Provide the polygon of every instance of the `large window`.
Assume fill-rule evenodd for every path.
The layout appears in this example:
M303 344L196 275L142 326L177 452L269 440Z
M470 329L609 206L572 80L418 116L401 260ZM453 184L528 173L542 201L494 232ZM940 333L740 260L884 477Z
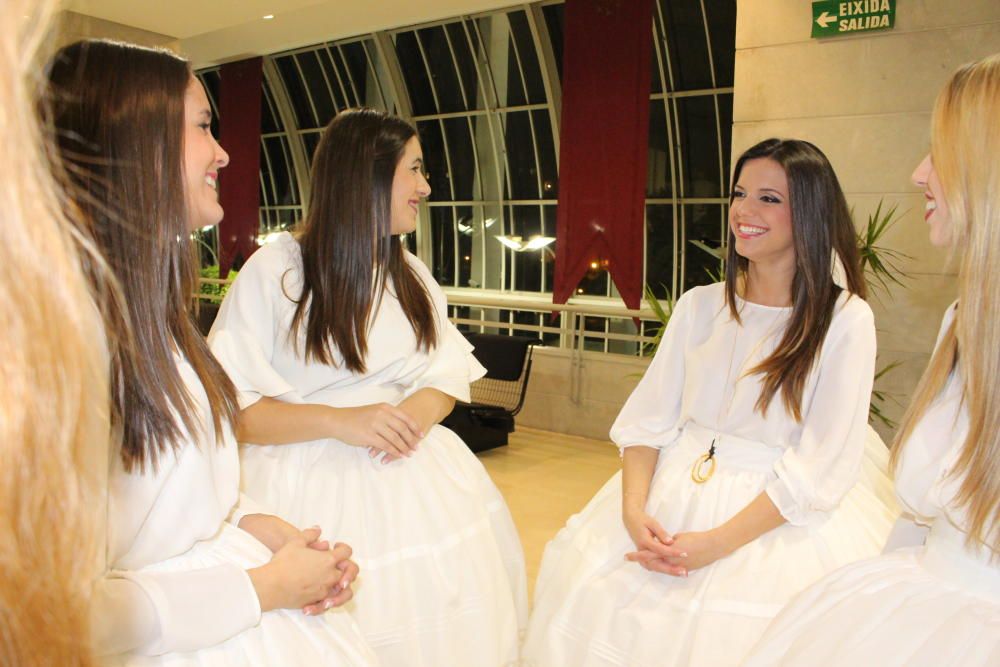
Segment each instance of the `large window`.
M280 54L272 57L275 67L274 71L287 91L297 133L304 144L306 157L310 162L322 130L336 114L345 109L364 106L396 113L401 113L378 49L374 39L370 37L323 44Z
M563 4L546 0L509 9L375 33L294 50L265 57L261 160L261 233L284 229L301 219L309 198L308 166L323 128L336 113L348 107L366 106L387 110L412 120L420 133L432 194L421 210L419 231L406 240L444 287L512 299L545 301L551 292L558 242L555 238L559 140L558 113L563 42ZM659 297L676 297L686 289L712 280L720 262L703 247L718 248L725 238L731 129L736 0L657 0L654 4L652 70L646 211L645 279ZM619 305L618 292L602 266L594 266L580 283L575 301ZM493 310L487 318L552 326L550 316L513 309ZM630 321L589 318L586 325L596 333L639 333ZM199 72L214 103L219 81L217 69ZM606 339L594 349L636 353L636 344L609 344Z
M653 70L646 211L646 281L659 296L677 296L691 287L714 281L720 267L717 259L699 244L718 249L725 240L728 205L735 35L735 2L706 2L702 0L658 0L655 4Z
M552 116L533 32L532 17L522 9L393 32L392 40L412 107L412 117L420 132L431 185L427 250L434 275L442 285L513 292L545 293L551 290L555 244L539 245L538 238L555 238L555 208L558 180Z

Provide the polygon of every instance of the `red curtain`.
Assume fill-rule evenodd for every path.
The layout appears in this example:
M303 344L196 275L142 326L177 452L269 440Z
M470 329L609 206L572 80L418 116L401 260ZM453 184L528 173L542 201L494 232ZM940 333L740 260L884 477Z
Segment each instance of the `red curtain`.
M643 227L648 145L648 125L652 46L652 0L567 0L565 7L559 198L557 220L557 248L553 303L566 303L593 262L608 270L628 308L640 307L643 279Z
M235 262L239 267L257 248L256 238L259 230L259 183L262 81L262 57L223 64L220 70L221 81L219 94L220 143L230 156L229 166L219 172L220 203L225 214L219 227L220 265L220 277L226 277Z

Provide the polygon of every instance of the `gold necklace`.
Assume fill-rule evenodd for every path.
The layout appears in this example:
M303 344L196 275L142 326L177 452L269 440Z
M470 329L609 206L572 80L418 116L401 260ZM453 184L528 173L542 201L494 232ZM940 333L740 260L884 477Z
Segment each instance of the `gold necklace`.
M691 479L698 484L703 484L711 479L717 469L716 444L722 433L717 429L707 452L696 459L691 469ZM732 392L728 402L724 401L720 404L719 411L716 423L717 428L721 426L723 417L728 415L735 397L736 385L743 376L745 367L759 350L765 341L769 339L774 333L774 328L784 311L780 309L767 332L760 338L741 365L739 375L733 383ZM729 380L734 362L736 345L742 325L738 324L734 336L726 379L726 383L723 389L723 399L729 386ZM744 304L748 302L743 298ZM725 407L725 415L722 413Z

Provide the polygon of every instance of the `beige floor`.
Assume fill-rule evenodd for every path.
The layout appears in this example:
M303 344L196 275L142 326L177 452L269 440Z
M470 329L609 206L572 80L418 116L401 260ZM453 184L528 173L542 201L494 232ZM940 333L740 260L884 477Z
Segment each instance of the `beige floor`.
M544 546L565 523L567 518L581 509L594 494L621 466L616 447L608 441L599 441L522 427L510 436L509 445L481 453L479 457L506 499L524 546L530 595L533 590Z

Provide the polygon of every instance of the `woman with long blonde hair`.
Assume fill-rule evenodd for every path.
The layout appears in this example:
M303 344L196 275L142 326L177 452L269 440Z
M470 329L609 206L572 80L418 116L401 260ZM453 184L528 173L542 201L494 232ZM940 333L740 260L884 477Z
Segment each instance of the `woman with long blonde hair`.
M39 53L52 17L52 2L7 1L0 27L0 140L6 154L0 185L0 441L0 665L52 665L85 666L94 664L89 645L88 607L91 583L97 571L108 448L106 347L101 319L88 290L83 270L101 276L99 264L62 213L60 191L47 169L42 137L35 111L40 86Z
M913 182L924 190L930 240L934 245L950 247L958 259L958 300L945 314L936 348L897 435L892 459L897 495L915 522L931 527L925 543L842 568L801 594L777 617L745 665L751 667L770 665L877 665L881 667L959 665L970 667L1000 664L1000 385L1000 158L1000 53L958 69L939 96L933 113L931 151L913 173Z

